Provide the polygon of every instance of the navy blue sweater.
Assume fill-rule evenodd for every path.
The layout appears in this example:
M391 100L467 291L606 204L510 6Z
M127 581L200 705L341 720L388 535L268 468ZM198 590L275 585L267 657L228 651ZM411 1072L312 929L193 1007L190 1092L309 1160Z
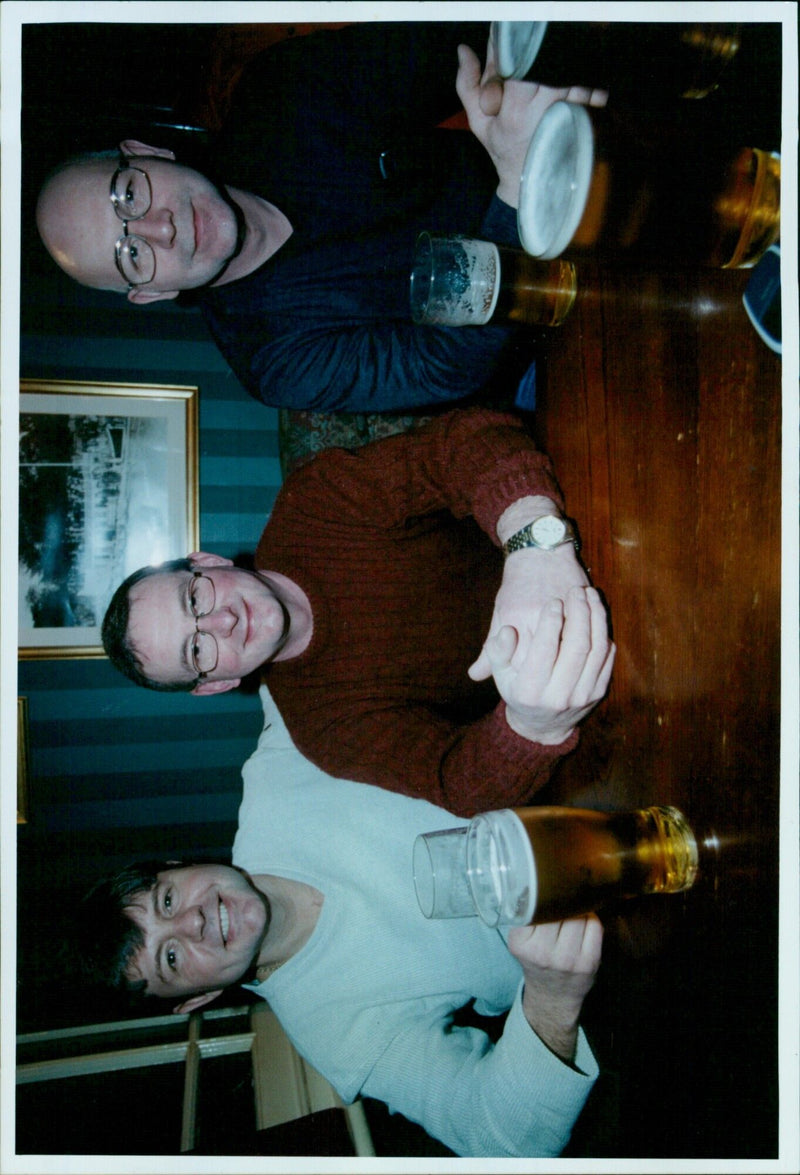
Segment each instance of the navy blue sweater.
M214 152L217 171L227 184L262 195L288 216L294 231L286 243L253 274L203 293L201 304L214 338L240 380L252 395L271 405L334 411L397 411L435 405L496 389L508 394L532 360L531 341L506 327L440 328L414 326L409 313L409 270L416 235L424 229L473 235L517 246L516 213L493 194L498 180L487 154L470 133L435 128L460 107L455 91L456 45L465 40L482 55L489 26L419 23L355 25L282 42L259 55L245 71Z

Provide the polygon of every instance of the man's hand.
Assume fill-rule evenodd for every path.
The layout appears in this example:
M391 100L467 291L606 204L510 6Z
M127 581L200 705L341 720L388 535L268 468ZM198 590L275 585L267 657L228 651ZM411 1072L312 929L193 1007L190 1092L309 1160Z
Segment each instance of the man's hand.
M607 616L600 596L592 587L571 543L549 551L528 547L514 552L505 560L502 583L497 594L489 632L480 655L467 672L476 682L493 676L501 697L506 701L506 720L519 735L541 744L556 745L564 741L575 727L605 695L613 667L615 648L609 638ZM544 496L527 496L509 505L497 522L497 535L501 544L533 517L557 511L557 505Z
M486 63L480 81L480 108L485 115L496 115L501 106L506 79L499 76L495 60L493 39L490 33L487 46ZM577 104L604 107L608 101L609 93L603 89L580 86L571 86L551 91L557 93L565 100Z
M499 693L506 703L506 721L517 734L531 741L546 745L558 745L568 737L576 725L591 712L607 691L613 667L615 648L609 637L605 607L595 588L578 586L569 590L564 601L553 597L540 611L535 629L517 657L518 633L513 627L505 626L489 637L477 665L487 660ZM476 678L474 666L469 675Z
M589 579L578 559L573 544L565 544L551 551L544 551L533 547L520 549L507 558L504 565L502 582L497 594L489 630L481 653L469 670L469 676L476 681L484 680L492 674L494 665L489 651L489 642L496 638L502 628L511 627L516 634L514 664L518 666L525 660L543 609L554 599L565 601L570 590L575 587L584 588L589 586Z
M508 948L521 964L525 979L522 1004L525 1016L532 1028L549 1048L569 1064L574 1060L580 1014L583 1002L593 984L600 963L603 929L600 921L594 914L557 923L548 923L537 926L515 927L509 932Z
M547 109L557 101L563 100L590 105L603 106L607 98L607 93L580 87L551 88L534 83L502 80L497 77L493 61L487 59L487 67L482 73L477 55L465 44L459 47L459 67L456 79L456 90L466 112L470 128L489 154L498 174L498 196L512 207L517 208L519 187L525 157L533 134Z

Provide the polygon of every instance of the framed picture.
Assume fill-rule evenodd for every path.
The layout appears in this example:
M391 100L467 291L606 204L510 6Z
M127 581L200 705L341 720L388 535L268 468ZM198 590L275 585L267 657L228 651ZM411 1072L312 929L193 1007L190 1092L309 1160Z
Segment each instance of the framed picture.
M198 388L177 386L22 380L20 384L19 472L19 656L24 659L103 657L99 630L106 607L117 585L139 567L181 557L198 547Z
M28 717L28 697L18 696L17 709L17 824L27 823L30 817Z

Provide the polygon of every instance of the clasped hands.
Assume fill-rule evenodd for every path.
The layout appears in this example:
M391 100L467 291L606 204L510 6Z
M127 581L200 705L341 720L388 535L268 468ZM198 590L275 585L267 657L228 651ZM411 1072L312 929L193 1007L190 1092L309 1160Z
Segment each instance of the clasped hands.
M492 676L506 707L506 721L517 734L531 741L546 745L560 745L606 694L613 669L615 647L609 636L606 610L600 594L590 583L570 543L549 551L527 548L514 552L506 560L488 634L480 654L467 673L476 682Z
M499 180L497 195L514 209L518 204L519 186L527 150L536 128L549 107L559 100L599 107L604 106L608 98L607 91L576 86L557 88L521 81L504 81L497 76L490 37L485 69L481 70L478 56L466 45L458 46L459 66L456 79L456 90L466 113L471 131L488 152L494 164Z

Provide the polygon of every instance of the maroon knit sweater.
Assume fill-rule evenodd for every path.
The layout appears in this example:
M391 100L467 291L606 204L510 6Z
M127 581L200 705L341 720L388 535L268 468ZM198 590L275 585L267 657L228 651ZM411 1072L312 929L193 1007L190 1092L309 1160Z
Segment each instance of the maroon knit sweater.
M517 418L481 408L443 414L426 427L354 450L329 449L287 478L256 551L256 567L283 573L304 588L313 609L314 631L309 647L299 657L270 666L266 680L298 749L333 776L372 783L432 802L460 815L525 803L547 779L554 763L577 743L577 733L555 748L529 742L510 729L493 682L474 684L466 675L486 636L503 567L495 525L506 507L527 494L542 494L563 505L548 459L537 451Z

